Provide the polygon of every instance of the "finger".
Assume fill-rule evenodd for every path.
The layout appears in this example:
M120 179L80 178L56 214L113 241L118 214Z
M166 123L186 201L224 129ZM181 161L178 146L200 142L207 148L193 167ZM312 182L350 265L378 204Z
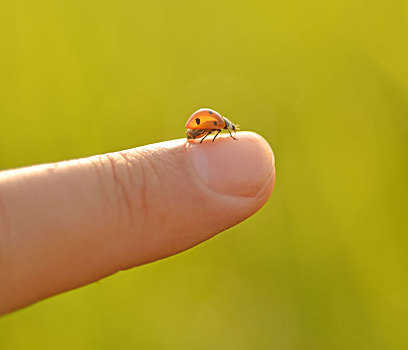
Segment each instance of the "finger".
M274 185L275 174L273 154L267 142L256 133L238 133L238 142L225 135L213 143L209 139L201 144L188 142L180 139L88 158L7 171L0 173L0 313L4 313L24 306L51 295L86 284L118 271L166 257L189 248L238 223L253 214L267 201Z

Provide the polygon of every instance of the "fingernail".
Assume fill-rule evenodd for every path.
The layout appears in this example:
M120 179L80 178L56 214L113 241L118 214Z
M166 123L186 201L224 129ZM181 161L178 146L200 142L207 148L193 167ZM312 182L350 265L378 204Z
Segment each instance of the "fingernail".
M241 132L237 134L238 141L234 140L227 135L217 138L214 143L210 140L205 140L201 145L197 142L189 144L190 155L198 175L203 183L212 190L222 194L249 197L253 197L269 182L273 181L274 165L274 157L271 149L268 143L259 135L251 132Z

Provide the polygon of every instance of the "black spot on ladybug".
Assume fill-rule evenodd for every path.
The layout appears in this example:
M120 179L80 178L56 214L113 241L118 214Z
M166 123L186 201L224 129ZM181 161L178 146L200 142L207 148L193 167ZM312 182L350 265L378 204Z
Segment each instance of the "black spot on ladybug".
M216 126L217 125L217 121L214 121L214 125Z
M200 125L200 118L196 118L195 120L196 120L197 125Z
M209 112L208 110L209 114L213 114L213 112L209 110Z

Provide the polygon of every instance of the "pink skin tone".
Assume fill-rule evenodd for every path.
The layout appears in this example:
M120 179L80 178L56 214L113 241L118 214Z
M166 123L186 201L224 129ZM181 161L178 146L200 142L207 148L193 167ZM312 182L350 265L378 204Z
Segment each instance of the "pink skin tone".
M220 135L214 143L209 139L200 144L180 139L123 151L81 159L0 172L0 314L13 311L55 294L85 285L121 270L127 269L172 255L192 247L244 220L256 212L270 197L275 181L275 164L272 150L264 139L255 133L243 132L237 134L239 141L235 141L228 135Z

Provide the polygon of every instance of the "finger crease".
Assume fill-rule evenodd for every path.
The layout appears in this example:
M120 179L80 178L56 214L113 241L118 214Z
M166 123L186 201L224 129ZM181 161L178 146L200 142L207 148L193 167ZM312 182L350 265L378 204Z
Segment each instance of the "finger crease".
M106 156L110 163L114 182L120 190L128 215L130 221L132 224L134 220L133 215L133 211L130 198L122 181L118 175L117 170L115 159L110 155L107 154ZM122 202L119 198L118 203L119 209L121 206L121 202Z

